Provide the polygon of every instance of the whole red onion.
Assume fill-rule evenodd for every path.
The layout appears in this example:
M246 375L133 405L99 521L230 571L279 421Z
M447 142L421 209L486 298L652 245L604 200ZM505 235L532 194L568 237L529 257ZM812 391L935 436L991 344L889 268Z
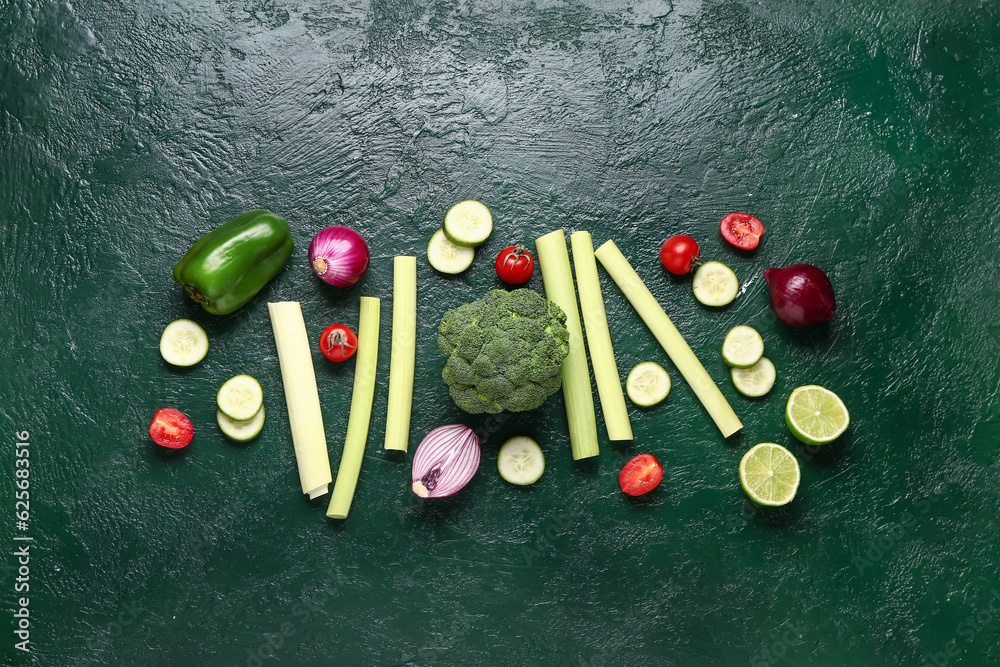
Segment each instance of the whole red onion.
M771 307L780 320L791 327L801 327L830 319L834 314L836 305L832 286L828 277L821 269L809 264L795 264L780 268L767 268L763 275L768 284Z
M337 287L348 287L357 283L365 274L369 266L370 254L367 244L360 234L354 230L343 226L330 226L317 233L310 245L308 254L311 267L318 277L327 283Z

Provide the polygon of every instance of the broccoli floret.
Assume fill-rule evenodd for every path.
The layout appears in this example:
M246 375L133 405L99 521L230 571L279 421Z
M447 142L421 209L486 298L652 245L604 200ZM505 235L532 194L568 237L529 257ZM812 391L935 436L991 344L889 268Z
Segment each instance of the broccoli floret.
M569 334L566 328L566 315L559 306L530 289L517 289L512 291L494 290L481 299L448 311L441 321L438 338L439 349L448 359L442 375L456 404L465 411L472 413L531 410L539 406L561 386L561 366L569 351Z

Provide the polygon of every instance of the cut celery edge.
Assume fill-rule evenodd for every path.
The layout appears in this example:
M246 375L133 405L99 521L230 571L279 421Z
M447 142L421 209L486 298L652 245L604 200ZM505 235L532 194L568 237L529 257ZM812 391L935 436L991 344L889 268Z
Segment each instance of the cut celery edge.
M578 231L571 234L571 245L581 312L602 411L609 439L613 441L633 440L633 434L609 331L605 307L600 285L591 234L585 231Z
M394 260L394 279L391 350L386 428L384 449L407 452L412 409L415 363L416 313L417 284L416 279L416 258L411 256L396 256Z
M348 516L358 481L370 424L376 377L379 337L380 315L380 299L371 297L360 297L360 309L355 374L350 411L342 456L326 517L344 519Z
M547 298L560 306L566 314L569 334L569 353L561 368L563 394L569 427L570 442L574 461L599 455L594 402L584 341L564 231L560 229L536 239L536 249Z
M308 338L299 302L270 302L268 308L275 340L291 430L291 434L302 492L313 499L328 492L328 486L332 479L326 438L324 430L317 386Z
M691 387L725 438L742 429L742 424L737 416L692 350L649 290L613 241L609 240L596 251L595 255L649 328L686 381Z

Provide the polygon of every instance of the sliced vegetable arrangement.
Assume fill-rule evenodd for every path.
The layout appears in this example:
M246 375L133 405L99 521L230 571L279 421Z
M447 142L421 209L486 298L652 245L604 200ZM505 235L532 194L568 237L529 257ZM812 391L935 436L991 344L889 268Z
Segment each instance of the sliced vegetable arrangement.
M573 459L583 459L599 455L595 405L589 376L592 368L609 440L626 442L635 438L624 395L636 405L649 408L661 404L671 391L671 378L661 365L649 360L634 365L622 386L597 267L601 264L662 347L725 438L744 426L668 315L612 239L595 249L590 233L578 230L571 235L572 260L562 228L536 238L535 245L545 296L531 289L496 290L443 314L436 339L446 361L441 375L456 406L469 413L521 412L535 409L562 388ZM174 279L211 314L227 314L247 303L282 269L292 251L289 223L266 211L252 211L217 228L197 241L174 268ZM312 354L299 302L268 303L302 492L312 499L327 493L333 480ZM340 463L326 516L346 519L355 497L371 422L378 373L381 299L358 295L358 334L345 324L328 325L318 336L318 352L332 362L354 361L353 387ZM384 448L404 452L408 451L418 348L417 261L412 255L393 258L392 329ZM418 444L412 460L411 489L423 499L457 494L476 475L482 454L478 435L468 425L454 424L433 429ZM764 270L772 308L781 321L795 328L831 319L836 309L827 274L808 263ZM465 200L450 207L426 248L429 263L438 273L457 274L471 267L477 248L488 240L495 226L491 211L479 201ZM674 233L658 248L664 270L679 277L693 273L690 291L698 302L715 308L732 304L741 290L734 270L719 261L702 261L702 249L692 236ZM801 478L796 456L776 443L760 443L746 452L739 464L740 484L754 503L778 507L794 499ZM818 385L803 385L792 391L785 407L786 424L794 437L813 446L833 442L845 432L851 420L846 406L834 392ZM328 226L314 236L308 250L310 268L323 282L342 288L358 284L372 263L366 239L346 226ZM747 397L765 397L775 386L776 369L765 355L764 337L749 325L732 326L720 347L736 391ZM253 376L241 372L220 385L216 398L216 421L223 435L245 443L261 434L265 420L264 389ZM542 449L534 439L522 435L507 439L497 450L497 472L514 487L535 484L547 468ZM173 366L193 366L204 360L210 345L205 329L191 319L176 319L165 327L158 344L162 358ZM643 495L661 484L665 471L655 456L643 452L629 461L618 474L622 492L632 496ZM178 409L166 408L157 411L148 432L159 446L181 449L192 441L194 427ZM500 251L494 264L497 276L508 285L524 285L534 273L535 256L524 246L514 244ZM746 251L757 247L765 227L755 216L733 212L723 218L720 229L725 241ZM724 317L729 311L702 310L706 317Z

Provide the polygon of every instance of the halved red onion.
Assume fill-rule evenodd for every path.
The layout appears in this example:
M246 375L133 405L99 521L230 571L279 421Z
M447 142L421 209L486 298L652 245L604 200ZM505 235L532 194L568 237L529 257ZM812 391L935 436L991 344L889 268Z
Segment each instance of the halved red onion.
M339 287L348 287L357 283L365 274L369 266L370 254L367 244L360 234L354 230L343 226L332 226L324 229L315 235L310 245L308 253L310 265L316 275L329 284Z
M427 434L418 446L414 455L412 467L412 489L419 496L423 498L445 497L453 495L463 488L474 476L478 468L480 460L480 445L478 437L470 427L460 424L437 427Z

